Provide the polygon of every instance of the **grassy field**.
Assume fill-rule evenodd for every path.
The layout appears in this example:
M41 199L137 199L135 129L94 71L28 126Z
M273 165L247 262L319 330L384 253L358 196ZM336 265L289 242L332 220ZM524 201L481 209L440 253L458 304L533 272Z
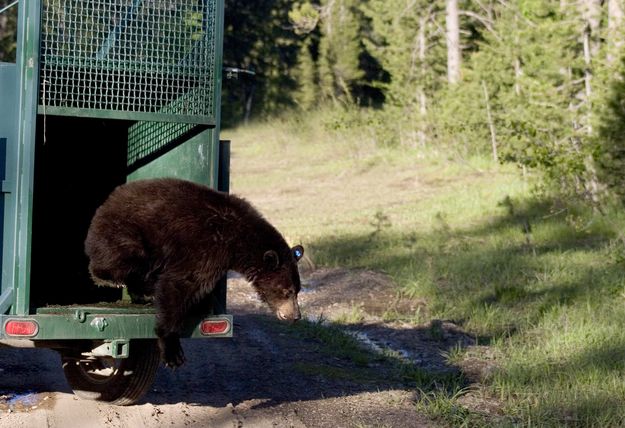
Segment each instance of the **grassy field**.
M314 115L303 120L295 117L223 132L232 142L232 191L246 197L294 243L302 243L315 265L375 269L391 275L401 293L427 301L427 311L401 316L417 325L435 318L453 320L494 350L496 369L494 375L476 388L500 402L501 418L489 419L462 409L460 393L450 397L425 396L417 406L452 425L489 423L529 426L625 426L625 278L625 217L616 210L600 216L531 193L533 176L523 177L515 167L498 165L479 157L444 154L431 150L385 148L374 133L365 127L350 131L322 125L328 120ZM461 360L466 350L459 349L450 359Z

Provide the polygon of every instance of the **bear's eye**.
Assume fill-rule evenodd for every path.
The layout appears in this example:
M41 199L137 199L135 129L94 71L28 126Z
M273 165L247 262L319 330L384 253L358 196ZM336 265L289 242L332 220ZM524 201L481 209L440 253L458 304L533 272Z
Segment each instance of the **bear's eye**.
M289 289L285 290L283 290L283 293L284 297L289 298L294 294L293 290Z
M294 247L293 246L292 251L293 255L296 261L299 261L302 257L304 253L304 250L302 246L300 245L298 245Z

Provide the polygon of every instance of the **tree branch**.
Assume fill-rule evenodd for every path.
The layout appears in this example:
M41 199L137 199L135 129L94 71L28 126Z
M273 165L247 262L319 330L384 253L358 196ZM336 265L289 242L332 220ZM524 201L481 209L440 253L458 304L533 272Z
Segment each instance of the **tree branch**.
M503 40L499 36L495 31L493 27L493 21L488 18L482 16L471 11L464 11L460 10L459 14L473 18L479 21L497 40L497 41L501 42Z

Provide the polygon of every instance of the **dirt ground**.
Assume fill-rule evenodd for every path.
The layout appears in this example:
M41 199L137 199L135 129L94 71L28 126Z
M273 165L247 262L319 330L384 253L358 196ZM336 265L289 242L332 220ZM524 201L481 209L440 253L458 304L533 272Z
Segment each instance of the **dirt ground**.
M438 425L416 411L416 388L388 376L383 362L362 368L348 358L335 357L318 340L297 336L297 330L287 328L272 317L243 280L233 277L229 281L229 312L235 316L235 333L233 339L187 340L183 342L187 363L176 371L160 368L152 389L136 406L120 407L78 399L72 393L64 378L59 357L55 352L43 349L0 349L0 427L244 427L425 427ZM432 371L458 370L446 365L441 353L456 346L471 347L474 342L455 325L440 320L421 326L405 323L384 323L381 317L389 309L414 313L419 302L399 299L386 276L374 272L325 269L306 273L300 300L306 318L331 320L356 314L356 320L345 328L373 353L389 351L417 366Z

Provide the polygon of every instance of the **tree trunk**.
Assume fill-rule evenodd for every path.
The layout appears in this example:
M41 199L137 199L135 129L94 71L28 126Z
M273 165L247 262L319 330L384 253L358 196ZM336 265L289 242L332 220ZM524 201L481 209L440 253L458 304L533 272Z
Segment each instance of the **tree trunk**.
M623 9L622 0L608 0L608 32L607 41L608 45L607 50L607 56L606 58L608 65L613 65L618 58L624 43L623 31L622 27L624 14Z
M521 95L521 87L520 80L523 72L522 69L521 59L519 54L515 54L513 65L515 74L514 79L514 92L517 97ZM515 40L514 38L515 50L520 51L520 40L518 27L518 17L519 16L515 15L514 20L514 24Z
M514 70L515 74L514 87L514 91L516 96L520 96L521 92L520 82L520 78L522 74L521 62L519 58L517 56L514 61Z
M7 36L8 18L8 13L6 12L2 14L0 14L0 41L1 43L6 36ZM7 52L0 50L0 61L7 61L10 59L7 57Z
M592 58L598 53L600 46L600 36L599 32L602 10L602 0L583 0L583 17L586 24L586 31L589 36L589 45Z
M321 91L326 98L331 100L335 103L337 102L334 87L334 77L332 67L332 60L330 56L332 53L332 46L331 41L333 37L333 19L335 0L328 0L324 5L321 14L321 20L323 24L323 34L319 43L319 81Z
M457 0L446 0L446 29L447 51L447 62L448 82L453 85L460 81L461 53L460 45L459 18L458 5Z
M584 74L585 80L585 90L586 100L589 104L592 93L592 60L597 54L600 47L599 28L601 17L601 0L582 0L581 5L581 10L584 23L582 38L584 54L585 70ZM593 131L590 128L589 132Z
M585 118L587 135L592 136L593 130L590 117L592 112L591 99L593 91L592 84L593 58L597 57L600 47L599 29L601 18L601 8L602 0L582 0L581 4L584 27L582 37L585 67L584 76L586 109L587 113ZM584 160L585 163L586 175L584 182L585 189L596 207L598 207L600 198L599 191L600 186L592 155L587 154Z
M418 138L420 147L425 147L427 142L426 129L425 123L427 112L427 100L423 83L419 83L417 91L417 96L419 107L419 121ZM427 45L426 40L426 27L429 16L422 15L419 19L419 28L417 37L418 51L418 57L420 68L420 80L423 80L426 70L426 66L425 62Z
M488 123L491 137L491 142L493 158L494 162L499 162L498 156L497 143L495 129L490 106L489 96L486 84L484 80L481 81L486 106L487 118Z
M249 125L250 115L251 117L253 99L255 91L255 85L253 82L249 92L246 97L245 108L244 123L247 127L248 123Z
M584 73L585 94L586 102L590 102L590 99L592 95L592 86L591 79L592 81L591 61L592 59L590 43L590 35L589 31L585 30L582 37L583 48L585 68Z

